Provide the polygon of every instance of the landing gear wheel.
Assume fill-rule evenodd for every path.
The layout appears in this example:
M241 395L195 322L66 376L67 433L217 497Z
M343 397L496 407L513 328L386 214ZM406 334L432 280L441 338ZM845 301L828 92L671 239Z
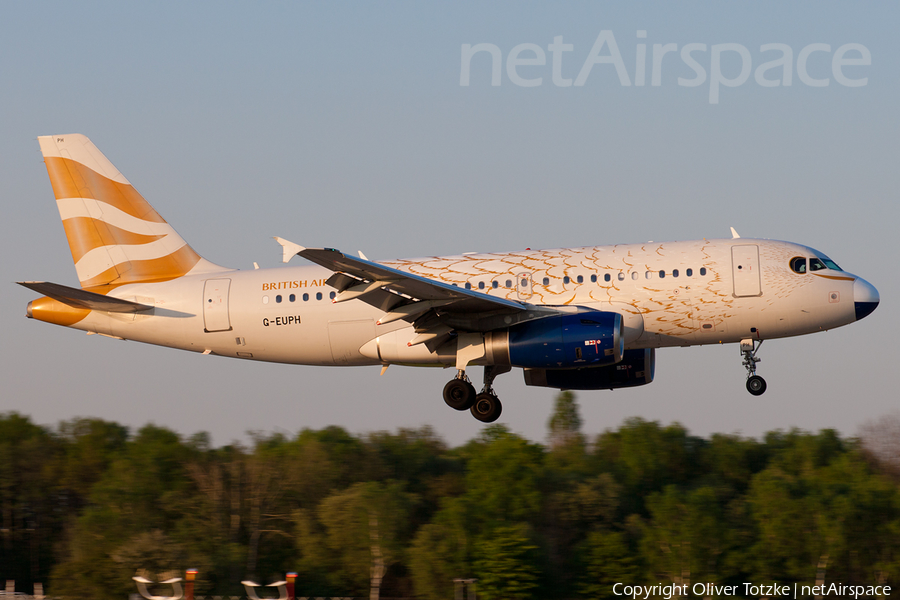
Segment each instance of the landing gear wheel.
M746 385L748 392L755 396L760 396L766 391L767 385L764 379L756 374L756 365L762 360L756 355L763 342L762 340L746 339L742 339L740 345L741 353L744 357L743 364L747 371L747 378Z
M748 391L755 396L760 396L766 391L767 385L765 381L761 376L753 375L748 378L746 385Z
M475 399L474 405L471 406L471 414L478 420L485 423L491 423L496 421L499 417L502 411L502 405L499 399L495 395L488 393L480 393Z
M472 384L464 379L457 378L449 381L445 386L443 392L443 398L447 405L456 410L462 411L471 408L476 401L476 391Z

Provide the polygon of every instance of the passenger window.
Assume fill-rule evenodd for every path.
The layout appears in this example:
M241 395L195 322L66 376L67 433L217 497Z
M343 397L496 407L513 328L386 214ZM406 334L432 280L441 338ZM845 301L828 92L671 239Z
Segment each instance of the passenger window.
M660 270L659 272L659 276L661 279L665 277L666 275L665 271L664 270Z
M542 280L542 282L544 286L548 286L550 282L549 279L550 278L544 277Z
M809 270L814 272L815 271L826 269L826 266L822 262L822 261L817 258L810 258L809 261Z
M499 282L495 280L493 281L492 282L492 287L493 289L497 289L499 286Z
M609 273L605 273L607 274L604 274L604 280L605 282L609 282L611 281L611 277Z
M322 300L322 294L321 292L317 292L316 295L316 300Z
M263 304L268 304L269 302L269 298L266 294L266 296L263 296L262 299Z
M304 293L302 297L303 301L305 302L309 300L309 295L308 293Z
M468 282L465 283L465 288L466 290L470 290L471 288L471 284Z
M296 298L295 294L290 294L289 297L289 301L291 302L295 302Z
M637 271L631 273L632 277L633 280L637 280L639 276Z
M700 270L700 276L706 276L707 270L705 267L701 267Z
M478 288L481 290L485 289L485 285L484 281L480 281L478 284Z
M648 271L646 271L645 274L645 278L649 280L652 276L652 272Z
M583 277L582 275L578 275L576 280L579 284L583 283Z
M597 281L597 276L596 274L592 274L590 279L592 283L596 283Z
M333 300L336 296L336 292L332 292L329 294L329 298Z
M792 271L799 274L803 274L807 272L807 261L805 257L796 257L790 260L790 267Z
M563 281L564 284L567 285L570 283L570 279L569 276L564 276Z
M624 281L625 277L625 273L620 271L617 276L618 280L620 281Z
M510 280L506 280L505 283L505 287L508 288L512 288L512 281Z
M693 272L691 268L687 268L689 269L686 269L686 275L687 277L691 277L693 274Z
M677 278L679 275L679 271L676 269L675 268L672 272L672 276Z
M275 299L277 304L282 302L282 296L280 295L276 295Z

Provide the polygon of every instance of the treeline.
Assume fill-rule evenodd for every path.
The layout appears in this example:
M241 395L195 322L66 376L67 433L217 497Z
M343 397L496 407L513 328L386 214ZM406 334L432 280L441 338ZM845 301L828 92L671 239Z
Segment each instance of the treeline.
M197 594L241 595L243 578L269 583L297 570L297 593L302 596L368 596L374 587L383 597L453 598L453 578L476 578L479 598L612 598L612 583L787 583L900 584L900 495L897 447L900 419L871 426L862 440L841 438L836 432L774 431L759 440L732 435L692 436L681 426L632 419L591 439L583 435L573 395L563 392L557 399L546 446L528 440L501 426L487 426L477 439L451 449L427 427L355 436L336 426L295 435L255 434L251 448L236 444L214 449L203 432L185 438L165 428L150 424L133 433L119 424L97 419L68 420L52 430L16 413L0 415L0 579L16 579L18 591L30 591L32 582L43 582L48 595L120 600L135 591L130 577L139 572L154 580L193 566L198 569Z

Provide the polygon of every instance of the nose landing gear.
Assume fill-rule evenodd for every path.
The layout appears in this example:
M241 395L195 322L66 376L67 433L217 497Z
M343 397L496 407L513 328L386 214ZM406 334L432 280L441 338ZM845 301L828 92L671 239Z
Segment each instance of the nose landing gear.
M756 364L762 360L755 356L762 344L762 340L758 341L751 339L743 339L740 345L741 352L744 358L743 365L747 370L747 378L746 387L749 393L755 396L760 396L766 391L767 385L764 379L760 376L756 375Z

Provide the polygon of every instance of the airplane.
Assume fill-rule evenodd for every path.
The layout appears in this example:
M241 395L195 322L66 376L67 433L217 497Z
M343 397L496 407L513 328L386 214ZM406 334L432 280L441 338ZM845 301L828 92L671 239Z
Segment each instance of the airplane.
M104 336L241 359L297 364L338 366L391 365L455 367L456 374L443 389L445 403L486 423L498 420L503 407L492 385L496 376L521 367L527 385L576 390L617 389L652 383L656 348L729 343L739 344L750 394L764 394L767 383L756 373L762 341L819 332L858 321L873 312L881 299L874 285L843 270L823 252L791 242L741 238L732 227L732 238L429 257L377 262L330 248L314 249L278 237L285 264L297 255L312 264L272 269L239 270L218 266L199 256L135 189L86 136L71 134L38 137L81 287L45 282L17 282L44 296L27 303L27 317ZM469 366L484 366L483 388L478 393L467 374Z

